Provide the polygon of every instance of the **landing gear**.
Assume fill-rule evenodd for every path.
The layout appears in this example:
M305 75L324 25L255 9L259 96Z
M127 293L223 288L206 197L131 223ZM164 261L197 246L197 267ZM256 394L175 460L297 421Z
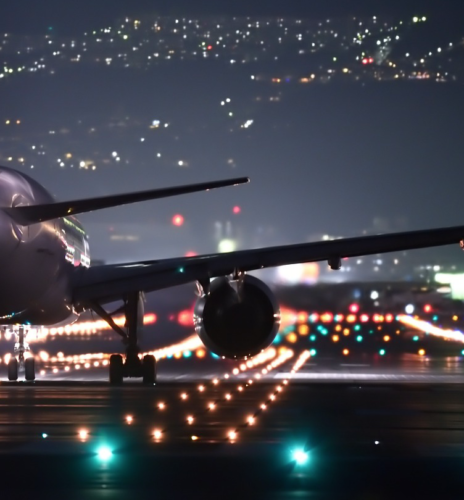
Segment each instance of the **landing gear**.
M25 371L25 378L27 381L31 381L35 380L35 359L32 357L28 357L30 358L25 359L24 365Z
M35 381L35 359L31 356L27 357L24 355L30 351L29 345L25 340L27 332L23 326L20 326L17 332L15 330L16 341L14 347L14 353L8 364L8 380L15 381L18 379L19 370L24 368L25 376L26 381Z
M107 312L98 304L92 304L92 308L99 315L121 336L126 347L126 354L124 362L121 355L115 354L110 357L109 370L109 382L113 385L120 385L124 378L142 378L144 384L153 385L156 381L156 360L154 356L150 355L146 355L141 359L138 342L143 324L144 309L143 300L143 295L140 291L126 295L124 302L124 306L121 308L124 312L126 317L125 329L116 325L111 314Z
M12 358L11 358L8 364L8 380L12 381L16 381L18 378L18 360L14 357Z
M123 380L123 360L121 355L113 355L110 357L109 372L109 378L110 384L118 385L122 384Z

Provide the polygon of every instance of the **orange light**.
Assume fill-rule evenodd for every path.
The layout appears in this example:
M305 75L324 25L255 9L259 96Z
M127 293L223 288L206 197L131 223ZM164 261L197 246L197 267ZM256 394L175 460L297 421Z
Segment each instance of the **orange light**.
M88 437L89 433L87 429L80 429L78 432L79 439L82 441L86 441Z
M235 431L229 431L228 436L229 439L231 440L235 440L237 437L237 432Z
M333 321L333 314L329 312L327 312L322 315L321 316L320 318L323 323L328 323Z
M429 313L432 311L432 306L430 304L426 304L425 306L424 304L424 312Z
M192 435L191 438L192 441L195 441L199 439L198 436L194 435Z
M297 342L298 338L296 334L292 332L293 333L288 334L286 338L288 342L293 343Z
M335 330L335 331L340 332L342 329L342 327L340 324L336 325Z
M348 336L350 334L350 330L347 328L346 327L343 331L343 335L346 336Z
M156 440L160 440L162 437L162 431L158 429L157 429L153 431L153 435Z
M198 386L198 388L199 392L203 392L205 388L203 387L205 386L202 385Z
M133 419L132 415L127 415L126 418L127 425L128 423L129 425L132 424L133 420Z
M193 314L191 310L184 310L179 313L177 319L179 324L185 327L193 327Z
M303 336L308 335L309 331L309 326L307 324L303 324L298 327L298 333Z
M306 323L308 320L308 314L305 312L299 312L297 315L297 323Z
M350 323L356 322L356 316L353 314L351 314L347 316L346 321Z
M425 355L425 351L424 349L420 349L418 352L419 356L423 356Z
M190 415L190 416L187 417L187 421L190 426L193 423L194 419L194 417Z
M181 399L184 400L186 400L188 397L187 393L182 393L181 395Z
M205 350L200 348L196 350L196 356L199 358L204 358L206 353Z
M384 341L386 342L390 341L390 337L389 335L385 335L383 338Z
M393 320L394 319L392 314L387 314L385 317L385 321L388 322L392 322Z
M343 356L344 354L345 356L349 354L349 350L345 348L342 352L343 352Z
M166 406L164 402L160 402L158 405L158 407L160 410L164 410Z
M333 335L332 338L333 342L338 342L339 340L339 336L337 335Z

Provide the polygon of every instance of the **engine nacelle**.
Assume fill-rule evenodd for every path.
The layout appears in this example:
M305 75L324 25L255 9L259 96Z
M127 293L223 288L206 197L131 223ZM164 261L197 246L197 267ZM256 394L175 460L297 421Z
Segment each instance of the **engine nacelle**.
M254 356L272 343L279 329L280 323L280 311L276 300L272 292L264 282L247 274L240 282L232 281L225 277L216 279L211 282L209 294L203 296L197 300L194 310L194 316L195 330L206 347L216 354L227 358L236 359Z

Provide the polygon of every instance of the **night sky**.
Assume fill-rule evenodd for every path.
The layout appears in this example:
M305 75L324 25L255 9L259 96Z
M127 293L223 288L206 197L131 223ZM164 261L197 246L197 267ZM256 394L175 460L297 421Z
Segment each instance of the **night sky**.
M151 164L155 149L137 152L134 130L98 136L92 143L76 144L82 139L65 137L72 146L106 150L133 147L138 164L99 169L95 173L57 169L55 158L50 159L50 168L19 168L36 178L60 198L81 197L229 177L250 175L250 186L112 210L81 217L88 227L97 256L112 255L107 236L108 228L119 224L123 231L130 232L130 222L137 221L136 231L161 234L160 251L153 247L155 240L148 239L144 248L114 255L134 258L161 257L171 252L216 251L212 237L214 220L233 220L235 236L240 236L241 247L299 242L324 233L349 237L370 231L414 229L462 224L462 197L464 148L462 118L464 114L463 81L440 83L426 81L330 83L309 87L294 86L286 88L278 105L262 105L253 100L257 95L273 93L263 83L250 88L250 74L262 69L252 65L235 67L218 62L173 62L152 70L65 69L52 76L30 76L14 84L0 82L0 94L3 104L1 119L18 116L29 125L16 138L28 144L33 136L54 127L64 127L79 122L104 124L126 114L135 124L161 116L178 128L168 145L171 156L190 159L188 168ZM309 17L314 18L383 15L387 18L417 14L431 18L428 27L404 43L424 45L428 51L447 40L457 43L464 37L453 2L348 2L224 2L142 1L130 2L116 1L80 2L69 8L59 1L36 2L23 0L11 4L3 2L0 33L44 35L48 31L59 37L79 37L83 32L114 25L120 17L150 14L181 16L232 15ZM255 121L246 138L228 133L219 116L219 101L229 95L237 106L234 111ZM184 233L176 233L168 222L176 211L188 215ZM273 71L301 71L300 62L282 59L271 67ZM240 218L232 219L231 209L235 204L242 207ZM463 64L462 48L456 67ZM234 165L227 164L226 158L234 159Z

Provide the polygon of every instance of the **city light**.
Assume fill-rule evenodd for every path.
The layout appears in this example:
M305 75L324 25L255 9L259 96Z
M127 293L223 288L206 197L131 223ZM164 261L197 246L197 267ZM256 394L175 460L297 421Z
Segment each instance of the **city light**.
M113 455L113 453L111 449L107 446L103 445L98 448L97 453L98 458L102 461L107 461L111 459Z

